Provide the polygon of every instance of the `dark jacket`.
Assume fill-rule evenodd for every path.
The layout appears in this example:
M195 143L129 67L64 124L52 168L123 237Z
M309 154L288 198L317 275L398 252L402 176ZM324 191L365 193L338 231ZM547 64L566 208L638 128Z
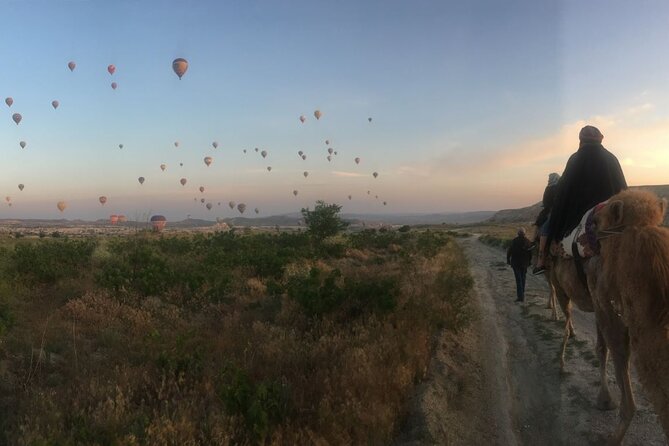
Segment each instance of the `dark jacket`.
M523 235L520 235L513 239L507 251L507 262L513 267L526 268L530 265L531 261L530 240Z
M536 219L534 225L540 227L545 223L553 206L557 190L557 184L553 185L550 185L545 188L542 201L542 205L543 207Z
M568 234L577 226L585 212L597 204L605 201L622 190L627 189L627 183L617 158L599 143L591 143L582 146L569 159L559 182L552 211L550 216L548 242L561 239Z

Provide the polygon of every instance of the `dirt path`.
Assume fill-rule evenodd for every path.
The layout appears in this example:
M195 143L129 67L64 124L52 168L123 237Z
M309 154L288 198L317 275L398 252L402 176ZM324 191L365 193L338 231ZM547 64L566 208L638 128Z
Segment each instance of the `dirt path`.
M617 422L617 410L604 412L597 409L594 404L599 386L598 364L595 354L594 315L575 311L576 339L570 341L567 353L566 374L560 375L558 355L565 321L550 321L550 310L545 309L549 288L542 277L528 276L525 303L515 303L515 283L512 270L505 263L505 252L481 244L474 236L460 242L468 257L475 282L474 296L480 313L477 322L460 337L444 334L426 380L421 386L415 398L407 430L397 443L402 445L433 444L467 445L473 444L520 445L601 445ZM625 445L665 445L664 435L636 379L634 387L638 410L625 438ZM609 380L614 399L620 398L610 362Z

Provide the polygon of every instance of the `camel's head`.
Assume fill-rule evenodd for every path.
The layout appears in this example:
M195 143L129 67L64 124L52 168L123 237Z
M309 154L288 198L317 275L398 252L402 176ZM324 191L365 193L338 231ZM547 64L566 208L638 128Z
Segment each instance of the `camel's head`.
M602 209L595 215L595 222L598 230L602 231L607 230L620 229L631 226L656 226L662 223L664 216L667 202L663 199L659 199L656 195L650 192L641 190L626 190L612 197Z

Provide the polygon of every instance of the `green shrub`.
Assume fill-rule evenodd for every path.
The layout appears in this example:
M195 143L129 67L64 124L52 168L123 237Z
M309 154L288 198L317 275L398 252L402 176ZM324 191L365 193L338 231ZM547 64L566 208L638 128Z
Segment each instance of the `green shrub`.
M254 443L262 443L273 428L287 418L289 410L288 397L286 390L278 381L266 381L254 382L243 369L232 366L226 366L221 375L221 382L218 393L226 411L231 415L238 416L243 419L247 435Z
M20 280L31 283L51 284L61 279L79 277L83 271L90 269L92 255L96 245L95 240L42 240L38 242L20 243L15 246L11 256L11 268Z

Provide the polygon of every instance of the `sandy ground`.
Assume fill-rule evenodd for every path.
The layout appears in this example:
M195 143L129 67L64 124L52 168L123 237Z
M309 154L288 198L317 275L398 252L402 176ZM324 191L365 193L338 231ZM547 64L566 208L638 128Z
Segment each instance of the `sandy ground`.
M594 315L576 310L574 320L577 337L569 342L566 359L566 373L560 375L558 355L562 337L564 320L550 321L550 310L545 309L548 296L548 287L543 277L528 276L525 303L515 303L515 283L512 270L505 263L505 253L498 249L488 247L473 237L460 242L468 257L475 282L474 297L478 312L477 321L465 332L458 335L442 334L426 380L420 385L412 401L408 420L396 445L601 445L617 423L617 411L600 411L594 405L599 387L598 364L595 353ZM637 411L625 438L624 445L666 445L664 435L638 381L634 378ZM612 365L609 361L608 374L612 394L617 401L619 394Z

